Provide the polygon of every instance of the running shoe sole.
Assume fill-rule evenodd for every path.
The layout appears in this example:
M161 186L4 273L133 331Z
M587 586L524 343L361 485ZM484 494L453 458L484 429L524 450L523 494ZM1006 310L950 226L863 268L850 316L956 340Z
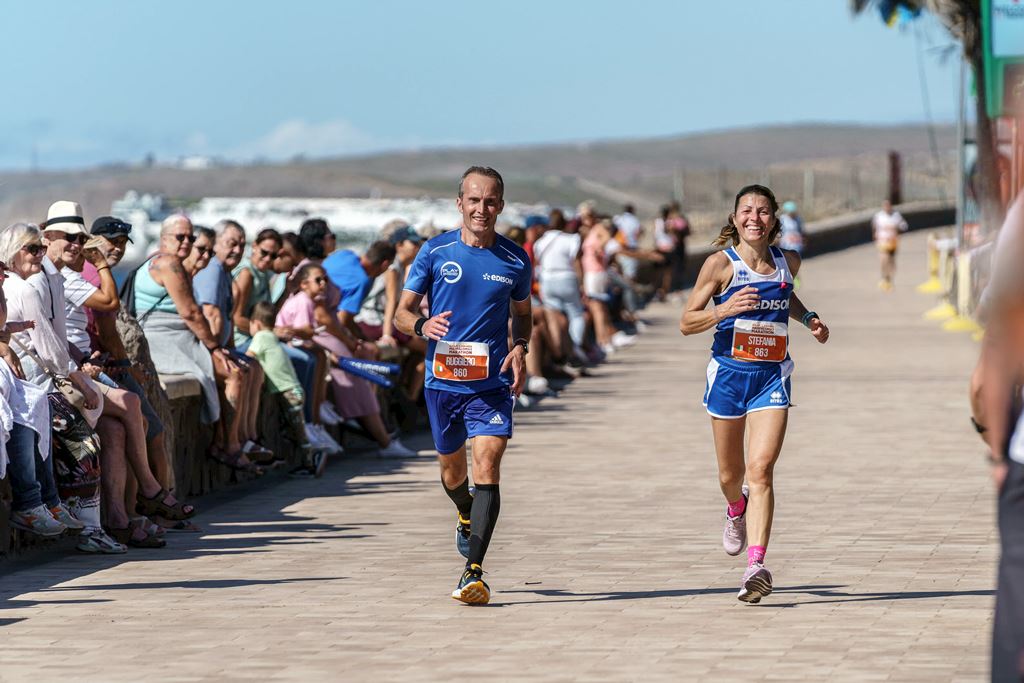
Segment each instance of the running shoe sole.
M66 527L61 530L48 533L43 532L13 519L10 519L10 525L12 527L31 534L44 538L57 538L65 534L69 529Z
M488 604L490 595L489 590L485 583L481 580L475 580L457 589L452 592L452 598L467 604Z
M771 581L765 574L765 572L758 572L745 581L737 596L738 600L752 604L757 604L762 598L770 595L773 589Z

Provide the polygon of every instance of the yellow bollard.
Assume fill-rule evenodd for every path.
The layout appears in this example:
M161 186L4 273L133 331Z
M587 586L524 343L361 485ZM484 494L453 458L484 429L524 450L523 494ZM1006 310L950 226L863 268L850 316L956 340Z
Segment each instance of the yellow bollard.
M947 301L943 301L935 307L926 311L923 315L924 319L941 321L950 319L956 317L956 309Z
M948 320L943 325L943 329L950 332L967 332L975 334L982 330L981 326L971 317L965 313L970 309L972 281L971 276L971 254L967 252L960 255L957 261L958 272L957 277L957 302L956 315Z
M927 281L917 286L916 290L921 293L930 294L935 294L943 292L943 286L939 278L940 254L936 244L936 237L934 233L931 233L928 238L928 251L927 256L929 277Z

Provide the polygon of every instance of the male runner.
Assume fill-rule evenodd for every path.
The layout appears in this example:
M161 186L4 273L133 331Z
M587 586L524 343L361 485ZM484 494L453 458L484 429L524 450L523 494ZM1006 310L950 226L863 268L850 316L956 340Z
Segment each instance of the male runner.
M482 578L482 564L500 508L499 479L500 461L512 432L513 398L521 393L526 378L525 362L532 326L530 261L524 250L495 231L495 222L503 207L503 180L498 172L488 167L473 166L463 174L456 203L463 217L462 227L426 241L411 266L394 321L400 331L428 338L425 396L434 442L438 452L443 488L459 510L455 544L468 561L453 598L469 604L486 604L490 598L489 588ZM476 438L472 449L475 496L469 492L465 439ZM422 296L428 295L430 318L419 315ZM509 341L509 309L512 313L511 345Z

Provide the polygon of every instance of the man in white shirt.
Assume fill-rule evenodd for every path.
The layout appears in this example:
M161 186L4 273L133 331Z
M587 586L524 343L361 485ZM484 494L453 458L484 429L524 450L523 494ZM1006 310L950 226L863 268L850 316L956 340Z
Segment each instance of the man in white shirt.
M894 210L891 201L885 199L882 209L876 213L872 220L873 237L880 255L881 279L878 286L884 291L890 291L893 286L893 280L895 272L895 259L900 233L908 231L908 224L899 212Z

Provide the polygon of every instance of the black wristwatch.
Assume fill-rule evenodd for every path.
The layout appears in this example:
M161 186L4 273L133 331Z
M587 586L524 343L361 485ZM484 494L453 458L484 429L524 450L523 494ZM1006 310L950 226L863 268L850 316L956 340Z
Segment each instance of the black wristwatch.
M529 354L529 346L528 341L523 339L519 339L514 342L512 346L513 350L517 346L522 346L524 349L524 354Z
M414 325L414 331L415 335L420 337L424 337L423 331L423 327L428 320L428 317L420 317Z

